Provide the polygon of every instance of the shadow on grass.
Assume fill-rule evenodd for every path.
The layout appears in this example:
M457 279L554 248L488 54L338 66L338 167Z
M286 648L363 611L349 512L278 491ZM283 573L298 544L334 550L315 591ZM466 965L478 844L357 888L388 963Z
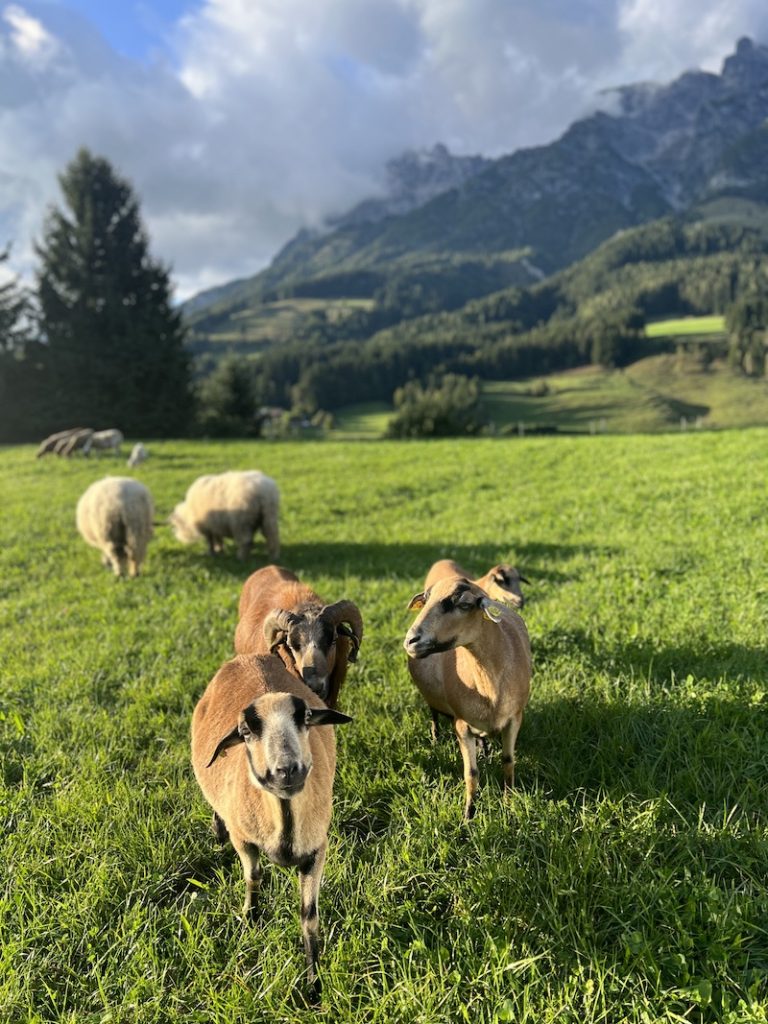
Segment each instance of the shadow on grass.
M766 656L764 644L751 646L734 642L717 643L708 635L692 636L686 643L658 646L645 639L620 642L602 640L580 629L565 631L551 631L542 635L537 641L535 655L539 665L544 665L549 657L577 653L595 673L629 676L639 679L646 679L654 686L673 688L688 677L716 680L728 676L730 680L745 679L761 680L765 678Z
M646 702L588 696L538 701L535 692L526 713L516 749L516 785L522 792L540 792L556 800L586 799L597 802L606 797L613 799L652 800L664 795L679 809L695 812L704 805L713 817L722 816L724 807L738 805L741 812L768 818L764 797L764 781L768 774L768 699L757 703L692 692L688 688L683 698L670 691ZM460 787L462 778L462 761L452 722L445 717L440 719L440 737L434 746L429 739L430 715L424 706L422 728L418 730L410 756L431 785L450 778ZM501 797L502 773L500 737L489 737L487 754L477 752L481 789L489 789Z
M570 577L552 567L553 563L567 560L579 554L611 556L613 549L584 545L551 544L547 543L513 544L444 545L435 543L331 543L284 544L277 564L295 572L310 583L314 574L335 577L358 576L371 579L390 578L409 580L416 584L422 580L430 566L439 559L452 558L475 576L480 576L498 562L508 560L510 550L515 551L514 564L534 585L538 579L554 583L563 582ZM192 570L202 567L214 573L234 576L244 580L248 575L270 563L257 537L254 551L245 561L238 560L229 542L223 554L215 556L207 554L202 545L166 549L156 557L168 563Z

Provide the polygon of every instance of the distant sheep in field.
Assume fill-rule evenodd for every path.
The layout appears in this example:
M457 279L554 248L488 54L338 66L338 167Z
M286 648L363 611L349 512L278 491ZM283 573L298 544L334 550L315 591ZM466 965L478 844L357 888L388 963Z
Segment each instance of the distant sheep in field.
M117 576L127 575L134 577L139 574L153 531L153 503L149 490L138 481L125 477L107 477L90 485L78 502L76 512L77 528L86 542L102 551L102 564L111 567Z
M255 531L259 528L265 537L268 557L273 562L279 555L279 492L275 481L260 471L233 471L200 477L189 487L184 501L176 506L169 519L177 539L183 543L191 543L204 538L212 555L223 551L223 538L230 537L236 542L238 558L243 559L248 556Z
M60 456L69 457L75 450L82 449L87 456L89 442L94 432L91 428L72 428L48 436L39 446L36 455L36 459L50 453Z
M121 445L124 440L124 435L119 429L115 428L105 429L106 430L95 431L91 436L84 449L85 454L89 454L93 450L99 450L112 451L119 455Z
M363 634L363 623L359 608L350 599L327 604L306 584L288 570L271 565L256 571L245 581L239 603L239 620L235 635L235 649L238 654L265 654L273 652L279 655L288 669L314 691L332 708L336 707L340 690L346 677L349 662L355 662Z
M57 449L60 443L64 443L75 434L81 434L85 428L72 428L49 435L41 442L36 453L36 458L53 453L62 454Z
M242 863L246 887L243 913L247 922L257 912L256 896L262 880L261 853L278 865L298 869L300 882L300 910L311 998L318 1003L322 991L317 973L319 954L318 898L326 854L336 760L335 731L327 726L349 722L349 717L326 707L317 695L287 671L276 656L239 656L220 667L194 710L191 733L193 770L204 795L213 810L214 832L222 842L230 839Z
M524 608L525 600L520 584L529 584L529 580L522 576L516 568L506 563L501 563L494 566L481 577L474 580L492 599L506 603L518 610ZM470 575L452 559L443 559L434 563L428 573L425 583L425 590L429 589L438 579L457 577L471 579Z
M130 455L127 461L127 465L132 468L133 468L142 463L149 457L149 453L145 446L141 442L137 442L133 447Z

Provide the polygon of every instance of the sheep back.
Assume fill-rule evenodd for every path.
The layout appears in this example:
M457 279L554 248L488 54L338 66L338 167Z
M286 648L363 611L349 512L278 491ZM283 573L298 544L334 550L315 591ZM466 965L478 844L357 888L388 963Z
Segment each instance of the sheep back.
M188 528L198 535L216 538L231 537L241 547L249 545L256 529L261 529L265 536L270 558L276 558L279 553L278 516L279 506L279 491L274 480L259 471L230 471L220 474L201 476L188 489L183 503L176 508L175 514L184 520Z
M131 477L107 477L91 484L78 501L76 512L77 529L88 544L101 550L106 560L118 576L127 570L130 575L137 575L145 558L148 544L152 536L154 509L151 494L145 486Z

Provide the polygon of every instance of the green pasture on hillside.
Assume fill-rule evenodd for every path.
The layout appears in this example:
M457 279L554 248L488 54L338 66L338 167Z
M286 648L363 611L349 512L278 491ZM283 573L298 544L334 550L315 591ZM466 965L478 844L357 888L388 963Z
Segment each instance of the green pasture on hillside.
M481 420L498 432L522 434L549 429L569 433L650 433L684 429L716 429L768 425L768 379L748 377L719 361L704 366L694 353L652 355L620 370L590 366L525 380L482 382ZM340 439L382 438L394 410L391 405L379 402L347 406L336 412L333 435Z
M650 338L667 337L682 337L694 335L723 335L725 328L725 318L721 315L705 315L661 320L648 323L645 328L645 335Z
M768 424L768 381L745 376L718 362L705 367L691 354L650 356L618 371L590 366L527 381L483 382L483 398L486 415L498 430L515 429L521 423L524 430L551 427L570 432L654 432L693 428L718 429Z
M129 472L112 457L35 460L33 446L0 450L0 590L2 885L0 892L0 1021L12 1024L299 1024L317 1021L381 1024L625 1024L753 1024L768 1021L768 514L768 430L633 437L601 436L424 442L149 443L151 458L134 473L151 488L161 520L200 473L257 466L276 478L282 491L282 562L329 599L353 598L363 611L366 634L341 702L355 722L339 729L335 808L321 904L323 1009L305 1006L297 886L292 872L270 866L260 921L248 929L239 920L243 883L237 857L212 841L209 813L188 764L192 708L215 670L231 655L238 596L247 574L265 563L261 542L246 564L182 546L160 525L141 579L116 582L74 531L74 506L88 484L103 474ZM427 713L408 678L401 642L412 618L405 608L433 560L449 555L478 575L499 560L514 562L530 580L525 611L535 660L531 700L518 742L517 790L503 796L499 743L481 763L477 819L464 825L460 757L450 730L431 748Z

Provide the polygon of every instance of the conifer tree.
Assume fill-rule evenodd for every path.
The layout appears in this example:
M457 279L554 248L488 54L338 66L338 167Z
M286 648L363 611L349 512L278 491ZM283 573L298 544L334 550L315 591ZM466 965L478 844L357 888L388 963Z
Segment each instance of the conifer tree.
M59 178L66 209L52 208L47 218L42 242L36 248L41 264L36 277L41 329L49 349L51 369L56 391L52 399L58 418L63 425L116 426L129 435L152 436L184 433L191 415L189 361L183 346L184 332L179 311L173 310L168 270L149 255L147 235L141 223L138 201L129 183L118 175L107 160L82 149Z
M7 352L22 347L28 336L28 329L23 319L28 310L27 305L27 299L15 280L11 280L0 285L0 352ZM0 253L0 265L8 259L9 250Z

